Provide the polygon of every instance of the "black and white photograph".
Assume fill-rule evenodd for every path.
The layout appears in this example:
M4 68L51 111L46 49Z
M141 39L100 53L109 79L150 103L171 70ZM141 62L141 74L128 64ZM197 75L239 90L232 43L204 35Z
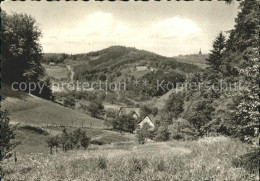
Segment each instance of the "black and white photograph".
M259 0L196 0L192 1L180 0L130 0L36 1L32 0L22 1L2 0L1 5L1 26L0 49L1 72L0 149L0 180L11 181L170 181L204 181L259 180L259 120L260 116L259 85Z

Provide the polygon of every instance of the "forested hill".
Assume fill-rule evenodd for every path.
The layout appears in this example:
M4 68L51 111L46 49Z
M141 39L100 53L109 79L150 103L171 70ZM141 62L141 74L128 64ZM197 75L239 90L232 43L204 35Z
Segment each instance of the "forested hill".
M156 70L171 71L175 71L183 73L193 73L201 69L195 65L179 62L174 58L170 58L166 57L147 51L143 50L139 50L135 48L131 48L122 46L114 46L107 48L100 51L91 52L86 54L82 54L72 55L71 57L73 60L81 62L75 68L75 79L82 80L90 80L100 77L117 77L123 74L132 70L133 75L138 76L142 71L147 70Z

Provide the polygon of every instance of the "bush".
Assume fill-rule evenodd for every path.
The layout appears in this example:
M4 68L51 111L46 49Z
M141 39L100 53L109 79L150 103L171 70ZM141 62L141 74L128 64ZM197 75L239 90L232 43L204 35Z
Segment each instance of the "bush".
M51 137L46 140L47 143L50 150L50 154L52 154L52 150L54 146L56 147L56 151L57 153L57 148L59 145L59 138L56 136L52 137Z
M47 143L50 148L50 153L52 153L52 147L54 146L58 147L59 144L63 145L62 146L63 151L71 150L74 148L78 148L82 147L86 150L90 143L90 139L91 138L87 137L86 132L81 130L82 129L77 129L72 132L68 133L66 129L64 129L61 135L52 137L51 138L47 140Z
M92 140L91 139L90 144L97 145L104 145L105 143L101 141L97 140Z
M158 141L168 141L169 139L170 133L168 132L168 128L165 126L160 126L155 133L155 140Z
M142 128L137 130L137 135L136 133L137 141L139 144L143 144L145 143L147 138L152 138L152 131L148 129L152 128L151 127L148 123L144 123L146 124L142 125Z
M144 117L151 114L154 116L156 116L158 112L158 108L155 107L151 108L153 107L149 107L145 105L143 106L141 106L140 111L140 117Z
M128 132L133 133L133 132L136 128L137 124L137 120L130 115L121 115L123 116L118 116L117 118L113 120L112 124L114 129L118 129L119 130Z
M248 153L243 155L238 158L233 159L232 162L233 166L238 167L242 167L250 173L253 174L257 173L259 168L259 150L255 150L254 152Z
M107 164L108 160L104 157L99 157L96 162L96 167L100 169L106 169L107 168Z
M183 94L179 93L172 93L167 100L164 108L167 112L171 112L170 113L174 118L178 118L181 113L183 112L184 98Z
M145 168L149 166L149 163L146 158L139 159L134 157L133 157L129 160L130 170L130 171L135 172L139 172L139 173L143 171Z
M69 97L66 97L63 104L68 107L74 107L75 105L75 99L71 96L67 96Z
M160 159L158 163L156 165L156 170L159 171L164 171L166 168L165 161L162 159Z
M98 118L104 115L104 106L103 106L101 101L97 100L93 100L87 108L87 110L90 114L92 117Z
M90 142L90 138L88 138L85 134L80 140L80 142L81 146L85 149L87 149L88 145L89 147Z
M145 144L146 140L146 138L144 134L143 134L141 130L138 130L136 135L137 139L137 142L140 144Z
M11 126L9 122L8 111L6 110L4 111L0 111L0 137L1 135L0 144L0 176L3 176L4 173L2 171L2 161L11 157L12 155L11 151L19 144L12 141L15 139L15 134L14 132L16 128L15 126Z

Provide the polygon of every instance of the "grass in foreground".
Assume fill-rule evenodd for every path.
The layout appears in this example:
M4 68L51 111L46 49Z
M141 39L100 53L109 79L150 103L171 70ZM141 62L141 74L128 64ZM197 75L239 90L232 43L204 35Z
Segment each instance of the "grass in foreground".
M164 143L150 143L141 146L134 143L127 145L127 149L121 149L122 145L104 145L92 150L85 151L81 150L55 154L50 156L46 154L33 154L27 155L15 165L11 163L6 165L6 179L15 180L80 180L84 179L91 180L255 180L257 177L257 170L251 173L243 168L234 166L233 160L247 152L247 146L238 141L223 137L205 138L198 141L182 142L173 141Z

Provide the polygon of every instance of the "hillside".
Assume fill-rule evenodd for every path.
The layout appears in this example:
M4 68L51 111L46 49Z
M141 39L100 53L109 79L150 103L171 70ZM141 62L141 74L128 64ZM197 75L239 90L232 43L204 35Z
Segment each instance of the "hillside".
M47 74L51 79L51 81L62 82L78 81L82 83L85 82L90 83L99 81L119 84L127 80L126 91L117 92L116 95L113 90L107 90L115 96L117 102L128 105L139 104L138 102L150 100L155 97L161 96L169 91L167 90L157 90L157 81L165 81L165 88L167 81L173 83L179 83L184 82L187 76L192 74L201 70L198 66L189 63L185 63L186 59L182 62L175 58L166 57L147 51L129 47L119 46L113 46L99 51L91 52L84 54L67 55L61 54L46 54L43 63L46 70ZM137 78L140 82L147 81L147 85L143 86L140 83L139 86L132 86ZM46 65L47 62L54 64L55 65ZM197 63L204 61L196 59ZM60 92L55 90L55 91L56 95ZM100 87L95 87L96 91Z
M2 86L1 94L3 98L1 105L3 110L6 109L8 110L10 114L11 122L34 125L37 126L49 125L56 126L68 126L81 127L82 123L84 127L90 127L90 124L94 128L104 128L103 124L103 120L93 118L85 114L79 112L75 110L62 106L53 102L42 99L38 97L21 92L14 92L7 86L4 83Z
M78 128L85 130L87 135L93 140L98 140L104 143L112 143L128 141L133 141L133 135L127 133L123 134L110 130L104 130L108 127L103 124L104 120L94 118L80 112L40 98L23 92L16 92L11 90L6 84L2 84L2 88L0 92L3 99L1 103L2 110L8 109L11 124L19 124L19 125L15 132L16 136L16 141L21 143L15 148L18 156L25 154L38 153L43 153L47 154L49 152L49 148L47 147L46 140L50 137L61 133L65 127L68 131L72 131Z
M88 80L107 79L114 80L118 77L123 78L130 78L130 76L139 75L141 74L137 72L143 72L142 68L148 70L160 70L167 71L172 70L178 72L186 73L190 73L200 70L196 65L180 62L179 62L174 58L165 57L151 52L134 48L125 47L121 46L113 46L99 51L83 54L73 55L72 58L77 61L81 61L84 60L84 63L79 64L75 66L75 80ZM146 73L141 73L142 75Z
M53 80L57 81L64 80L69 80L70 71L68 69L65 65L61 66L62 65L56 65L54 66L46 64L43 64L43 68L44 67L47 74L50 79Z
M205 69L208 65L206 63L206 58L208 58L208 54L192 54L188 55L181 55L174 57L176 60L180 62L192 64L197 66L203 69Z
M69 54L44 54L43 64L49 77L57 81L62 80L69 80L68 76L74 80L85 81L105 80L118 82L123 79L137 78L141 78L151 71L173 71L185 75L196 72L207 67L205 59L209 56L206 54L200 54L182 55L174 57L167 57L156 54L152 52L137 49L132 47L116 46L112 46L105 49L97 51L81 54L67 55ZM56 65L49 65L50 63ZM69 65L70 69L67 69Z

